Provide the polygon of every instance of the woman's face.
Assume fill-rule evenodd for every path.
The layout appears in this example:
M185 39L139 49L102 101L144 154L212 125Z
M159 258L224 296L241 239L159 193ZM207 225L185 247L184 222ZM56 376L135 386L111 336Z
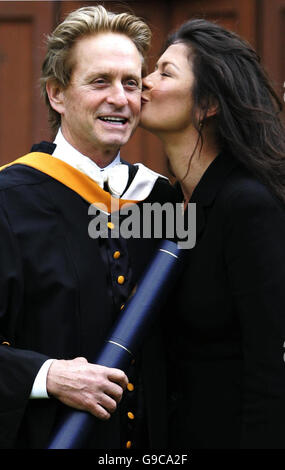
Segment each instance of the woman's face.
M181 42L170 46L159 59L156 65L154 72L147 76L143 81L144 90L142 94L142 108L140 126L158 135L165 133L179 132L191 127L192 93L191 92L194 80L191 63L189 61L189 48Z

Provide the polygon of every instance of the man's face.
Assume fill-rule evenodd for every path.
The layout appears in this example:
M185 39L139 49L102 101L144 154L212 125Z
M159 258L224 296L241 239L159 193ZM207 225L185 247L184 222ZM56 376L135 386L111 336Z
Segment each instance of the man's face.
M138 124L141 102L141 77L142 59L135 45L127 36L111 33L103 33L82 38L76 43L72 52L73 70L70 83L66 89L61 91L62 102L61 115L61 122L63 134L70 144L82 153L92 158L102 158L116 154L120 147L128 141Z

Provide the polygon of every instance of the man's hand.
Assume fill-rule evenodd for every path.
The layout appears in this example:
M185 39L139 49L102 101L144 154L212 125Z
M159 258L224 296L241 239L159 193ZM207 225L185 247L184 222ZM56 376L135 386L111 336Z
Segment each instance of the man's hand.
M123 393L128 383L128 379L124 372L118 369L98 365L90 364L85 358L79 357L72 360L54 360L50 367L47 377L47 392L65 404L71 407L89 412L101 420L107 420L116 409L118 404L121 400Z

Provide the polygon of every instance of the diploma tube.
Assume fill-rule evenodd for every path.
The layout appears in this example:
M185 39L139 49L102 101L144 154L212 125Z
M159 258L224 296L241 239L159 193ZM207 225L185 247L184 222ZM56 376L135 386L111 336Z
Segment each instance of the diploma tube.
M132 360L140 349L152 323L160 311L181 269L184 250L180 249L175 242L164 240L160 245L154 257L142 277L135 292L128 301L126 305L94 363L105 366L120 369L127 373L128 368ZM48 449L78 449L82 447L92 429L92 425L97 418L87 412L72 410L57 432L49 445Z

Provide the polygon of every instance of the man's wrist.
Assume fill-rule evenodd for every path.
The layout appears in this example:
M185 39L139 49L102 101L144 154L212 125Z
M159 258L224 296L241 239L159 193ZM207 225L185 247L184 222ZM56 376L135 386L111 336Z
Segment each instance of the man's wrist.
M48 371L54 359L47 359L49 360L45 361L39 370L34 382L30 396L31 399L48 398L49 398L49 396L47 390L46 383Z

